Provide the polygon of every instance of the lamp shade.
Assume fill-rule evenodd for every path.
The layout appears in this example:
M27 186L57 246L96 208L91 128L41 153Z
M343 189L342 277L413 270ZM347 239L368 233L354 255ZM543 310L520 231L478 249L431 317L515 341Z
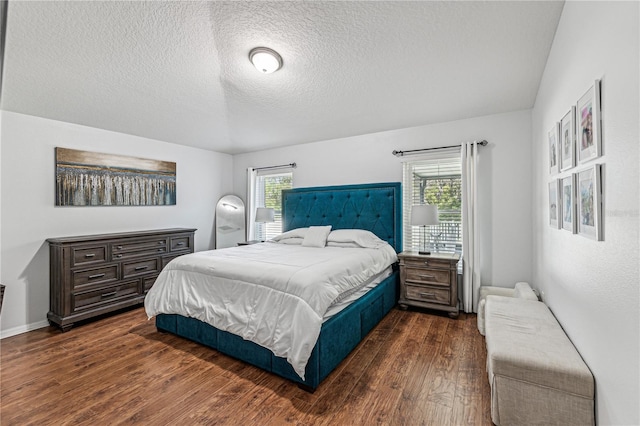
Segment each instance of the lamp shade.
M421 226L436 225L439 223L438 216L438 210L437 205L413 205L411 211L411 226Z
M274 209L272 208L268 208L260 207L256 209L255 223L256 222L274 222Z

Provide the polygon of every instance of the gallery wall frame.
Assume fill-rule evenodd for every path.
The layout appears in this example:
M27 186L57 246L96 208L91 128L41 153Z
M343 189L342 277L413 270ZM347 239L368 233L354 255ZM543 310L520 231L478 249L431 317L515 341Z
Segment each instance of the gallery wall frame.
M176 204L176 163L165 161L55 147L56 167L56 206L151 206Z
M567 171L575 166L575 148L576 142L575 133L575 117L576 107L572 106L562 119L560 123L560 171Z
M578 234L597 241L603 241L602 222L602 164L595 164L586 168L576 172L576 195L577 213L576 217Z
M548 183L549 193L548 203L549 221L549 225L555 229L559 229L561 224L560 213L561 215L561 209L559 203L559 179L554 179Z
M561 179L560 188L562 229L569 231L574 234L577 232L577 224L575 219L576 215L576 191L575 193L576 186L575 182L577 177L575 173Z
M549 173L552 175L557 174L559 170L559 145L560 127L560 123L556 122L547 134L548 138L549 156Z
M600 93L600 80L595 80L593 85L578 101L576 107L576 139L578 162L582 164L601 156L602 152Z

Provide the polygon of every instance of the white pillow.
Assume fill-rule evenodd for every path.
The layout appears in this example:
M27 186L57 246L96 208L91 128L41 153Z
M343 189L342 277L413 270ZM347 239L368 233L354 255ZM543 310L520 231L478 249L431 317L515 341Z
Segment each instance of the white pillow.
M304 242L304 238L292 237L294 238L288 238L277 241L273 240L270 240L270 242L278 244L293 245L300 245Z
M341 229L339 230L335 230L330 233L327 239L327 244L332 243L340 243L343 248L347 242L363 248L377 248L388 243L384 241L371 232L366 230L358 229Z
M326 246L328 234L331 232L331 225L326 226L313 226L309 227L305 237L302 243L302 247L317 247L321 248Z
M277 236L272 238L273 241L280 242L283 240L295 238L304 238L309 228L298 228L283 233Z
M341 242L327 241L326 247L330 247L351 248L362 248L361 246L353 242Z

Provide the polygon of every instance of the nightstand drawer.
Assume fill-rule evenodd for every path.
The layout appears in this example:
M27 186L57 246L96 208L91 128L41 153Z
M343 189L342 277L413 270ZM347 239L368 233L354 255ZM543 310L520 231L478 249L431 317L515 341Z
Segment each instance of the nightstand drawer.
M446 305L450 303L450 291L447 289L437 289L429 287L420 286L406 285L406 295L407 299L412 300L433 303L444 304Z
M414 282L434 285L449 286L451 279L450 270L426 269L422 269L407 267L406 270L406 282Z
M451 269L451 261L447 260L428 258L416 258L408 257L404 259L404 263L406 267L411 268L415 267L422 268L434 268Z

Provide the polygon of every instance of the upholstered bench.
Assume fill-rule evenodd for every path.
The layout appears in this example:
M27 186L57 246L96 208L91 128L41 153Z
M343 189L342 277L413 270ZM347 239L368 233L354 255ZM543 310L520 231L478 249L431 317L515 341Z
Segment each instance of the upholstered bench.
M593 425L595 421L594 414L594 379L589 369L547 306L541 302L518 298L490 295L486 297L485 316L488 376L491 388L491 420L497 425Z
M535 293L527 282L517 282L514 288L508 288L492 286L480 286L480 295L477 313L477 326L480 334L485 335L485 301L487 296L492 295L521 298L536 301L538 300L537 294Z

